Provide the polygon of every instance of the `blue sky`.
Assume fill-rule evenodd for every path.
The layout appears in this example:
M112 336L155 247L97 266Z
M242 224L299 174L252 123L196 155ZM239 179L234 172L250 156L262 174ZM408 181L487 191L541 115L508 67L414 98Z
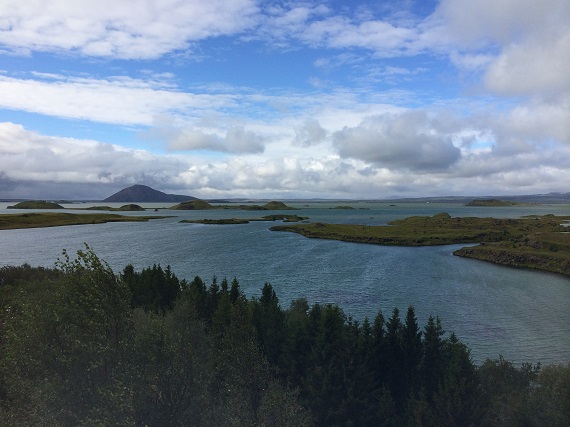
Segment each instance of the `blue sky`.
M75 0L3 0L0 4L0 198L103 198L132 184L145 184L162 191L206 198L233 197L268 198L381 198L457 195L509 195L568 191L570 164L570 3L566 0L457 0L345 1L167 0Z

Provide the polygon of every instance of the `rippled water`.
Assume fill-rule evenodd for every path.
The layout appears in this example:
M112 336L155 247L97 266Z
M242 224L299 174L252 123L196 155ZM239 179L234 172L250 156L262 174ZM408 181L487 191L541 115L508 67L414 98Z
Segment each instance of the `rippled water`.
M430 314L439 315L447 332L454 331L471 349L474 360L478 362L501 355L515 362L570 363L570 279L553 274L510 268L453 256L452 251L461 246L424 247L420 248L390 247L311 239L296 234L268 231L272 223L256 222L244 225L207 225L178 223L183 218L259 217L270 212L238 211L160 211L177 217L142 223L117 223L22 230L0 231L0 265L17 265L26 262L32 265L52 266L64 248L71 252L81 248L86 241L117 273L130 262L138 269L154 264L169 265L178 276L190 279L197 275L208 281L212 276L237 278L248 296L258 296L265 281L273 285L284 308L293 298L306 297L309 302L329 302L339 304L346 313L358 319L371 318L381 309L387 318L396 305L403 312L409 304L413 305L422 327ZM355 210L331 210L335 203L290 204L303 209L294 213L310 217L312 221L355 223L380 225L397 218L446 212L454 216L516 217L529 214L553 213L559 215L570 215L570 207L566 205L494 208L470 208L457 204L406 204L369 203L353 204ZM7 204L1 204L0 213L17 212L3 210ZM150 211L128 215L154 214Z

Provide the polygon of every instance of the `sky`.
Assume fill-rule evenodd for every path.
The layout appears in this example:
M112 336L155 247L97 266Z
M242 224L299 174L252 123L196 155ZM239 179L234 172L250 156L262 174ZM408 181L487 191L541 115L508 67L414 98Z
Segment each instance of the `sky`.
M148 0L1 0L0 5L0 198L65 199L103 199L123 188L140 183L165 192L205 198L277 198L379 199L411 197L509 195L567 192L570 179L570 0L400 0L372 1Z

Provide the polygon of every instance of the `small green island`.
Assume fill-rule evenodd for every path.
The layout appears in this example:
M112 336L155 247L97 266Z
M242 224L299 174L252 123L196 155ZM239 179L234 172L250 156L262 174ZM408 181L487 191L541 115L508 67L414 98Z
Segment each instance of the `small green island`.
M167 218L167 216L127 216L116 214L80 214L57 212L34 212L36 213L13 214L0 214L0 230L5 230L31 228L37 228L63 226L72 225L101 224L111 222L145 222L152 219L158 219Z
M259 218L238 218L216 219L209 219L187 220L181 220L180 223L192 223L214 225L224 225L247 224L251 222L262 221L273 221L294 222L298 222L308 220L308 217L303 217L295 215L269 215Z
M480 244L477 246L466 247L455 251L455 255L511 266L537 269L566 275L570 275L570 229L561 224L570 220L570 216L556 216L552 215L530 216L516 219L465 217L452 217L445 212L430 217L416 216L390 222L388 226L370 226L364 225L315 223L273 226L269 230L294 232L310 238L330 239L350 242L386 245L409 246L447 245L456 244Z
M347 205L340 205L338 206L337 206L329 208L329 209L338 210L354 210L355 208L351 206Z
M202 200L191 200L189 201L183 202L169 208L172 210L210 210L217 209L240 210L265 211L270 210L296 210L297 208L290 207L282 202L276 201L272 201L262 205L238 205L234 206L228 205L214 205Z
M147 210L143 208L139 205L135 204L128 204L122 206L118 208L114 208L109 206L94 206L86 208L82 208L81 210L88 210L109 211L123 211L121 212L129 211L127 212L136 211L143 211Z
M521 203L515 202L496 199L475 199L465 204L465 206L476 207L502 207L511 206L524 205Z
M64 207L57 203L47 201L33 200L28 200L30 201L25 201L17 203L17 204L12 206L8 206L7 209L64 209Z

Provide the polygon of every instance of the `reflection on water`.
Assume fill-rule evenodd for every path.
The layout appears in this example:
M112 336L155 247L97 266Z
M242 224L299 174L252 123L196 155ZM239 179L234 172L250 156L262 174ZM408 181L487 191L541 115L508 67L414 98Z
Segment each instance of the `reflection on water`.
M178 276L190 279L197 275L208 281L213 275L238 278L247 296L258 296L265 281L273 285L284 308L292 299L304 297L313 302L340 304L345 312L358 319L373 318L380 309L387 318L395 305L403 311L410 304L415 307L419 322L424 325L430 314L439 316L448 332L454 331L471 349L475 361L502 356L515 362L570 363L570 279L561 276L498 266L484 262L454 257L451 252L460 246L424 247L420 248L388 247L310 239L294 234L267 231L271 223L258 222L245 225L217 225L179 224L180 219L246 217L258 217L271 212L217 211L159 211L177 217L143 223L123 223L22 230L0 231L0 265L30 264L52 266L64 248L73 252L87 243L118 272L130 262L138 269L157 263L170 266ZM312 221L355 223L382 225L393 219L416 215L431 215L444 211L456 216L474 216L515 217L530 214L553 213L559 215L570 215L570 209L564 205L496 208L470 208L455 204L355 204L355 210L330 210L335 204L309 203L309 207L295 213L310 217ZM153 214L154 206L149 211L130 215Z

